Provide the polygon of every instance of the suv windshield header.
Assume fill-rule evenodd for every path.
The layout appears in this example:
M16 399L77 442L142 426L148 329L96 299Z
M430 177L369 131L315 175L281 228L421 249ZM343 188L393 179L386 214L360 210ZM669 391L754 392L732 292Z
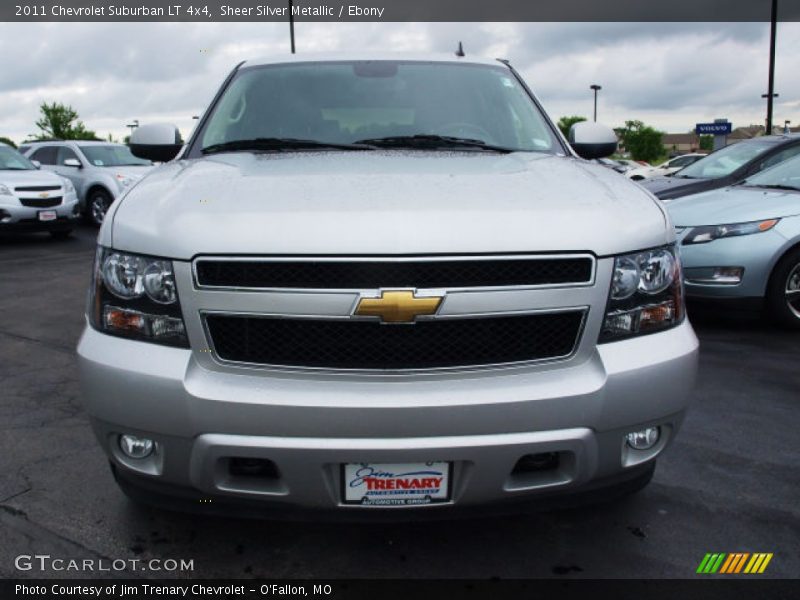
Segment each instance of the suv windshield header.
M532 98L506 66L412 61L345 61L270 65L244 68L234 75L194 140L190 156L199 156L208 148L245 148L247 140L303 140L304 144L293 143L295 149L320 149L359 143L371 143L385 148L446 149L500 149L507 151L565 152L550 126ZM251 151L273 151L279 148L257 143ZM465 140L463 145L453 140Z

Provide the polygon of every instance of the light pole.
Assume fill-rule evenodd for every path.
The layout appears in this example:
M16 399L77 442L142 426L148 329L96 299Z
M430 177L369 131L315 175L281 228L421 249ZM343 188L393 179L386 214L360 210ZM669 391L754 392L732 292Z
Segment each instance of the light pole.
M767 118L765 124L765 135L771 135L772 131L772 115L773 109L772 107L773 99L779 97L779 93L773 93L769 94L762 94L761 97L768 100L768 107Z
M777 12L777 0L772 0L771 9L771 19L770 42L769 62L768 93L761 96L767 98L766 134L769 135L772 133L773 114L773 99L779 95L774 93L775 50L776 40Z
M139 126L139 121L138 119L134 119L131 123L126 125L126 127L130 128L132 134L135 129Z
M289 0L289 19L290 31L291 49L291 53L295 55L295 44L294 23L293 4L293 0Z
M598 91L602 89L602 86L595 84L591 84L590 88L594 93L594 122L598 121L597 120L597 99Z

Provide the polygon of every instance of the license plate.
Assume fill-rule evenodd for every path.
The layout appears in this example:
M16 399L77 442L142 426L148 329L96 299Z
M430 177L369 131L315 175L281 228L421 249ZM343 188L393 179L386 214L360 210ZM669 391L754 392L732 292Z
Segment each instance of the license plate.
M451 462L427 462L425 463L350 463L342 465L344 503L368 506L393 506L420 505L445 502L450 501Z
M52 221L57 219L57 211L53 210L38 211L38 217L39 221Z

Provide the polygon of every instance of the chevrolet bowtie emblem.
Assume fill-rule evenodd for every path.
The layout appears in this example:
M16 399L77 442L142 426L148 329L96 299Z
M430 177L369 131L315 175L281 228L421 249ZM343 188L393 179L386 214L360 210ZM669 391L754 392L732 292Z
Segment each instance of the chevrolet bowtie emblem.
M38 193L39 198L40 198L44 199L49 197L49 193L47 192L43 192L39 194Z
M417 297L413 291L407 290L383 291L379 298L361 297L353 315L379 317L384 323L413 323L418 316L434 315L443 301L443 296Z

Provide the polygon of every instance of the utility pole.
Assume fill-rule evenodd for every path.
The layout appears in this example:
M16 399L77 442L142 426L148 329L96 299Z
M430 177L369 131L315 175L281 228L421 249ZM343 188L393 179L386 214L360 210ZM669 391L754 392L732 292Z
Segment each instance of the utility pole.
M594 91L594 122L598 121L597 120L597 103L598 91L602 89L602 86L595 84L590 85L590 89Z
M293 4L293 0L289 0L289 19L290 31L291 49L291 53L295 55L295 42L294 25Z
M774 93L775 50L776 40L777 12L777 0L772 0L771 15L770 47L769 60L769 72L767 100L766 136L772 134L773 116L773 99L779 95Z

